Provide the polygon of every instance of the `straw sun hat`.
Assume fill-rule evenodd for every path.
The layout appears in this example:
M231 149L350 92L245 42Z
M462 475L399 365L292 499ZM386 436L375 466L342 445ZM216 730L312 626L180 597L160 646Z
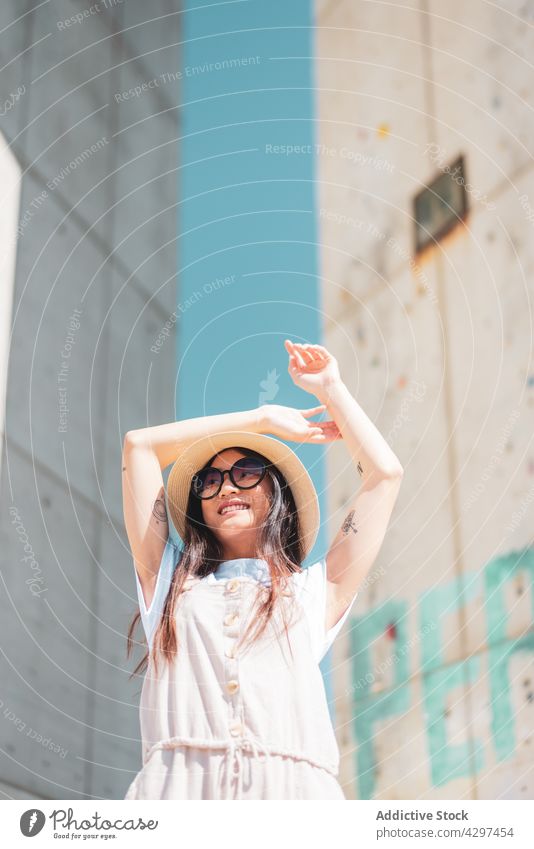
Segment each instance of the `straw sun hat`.
M289 485L296 505L300 525L305 557L311 551L318 535L320 517L318 497L313 483L305 467L292 449L276 438L248 431L226 431L202 438L189 445L181 454L174 464L169 474L167 485L167 505L172 521L183 541L184 537L187 505L193 476L201 469L212 456L226 448L242 446L253 450L263 455L281 471Z

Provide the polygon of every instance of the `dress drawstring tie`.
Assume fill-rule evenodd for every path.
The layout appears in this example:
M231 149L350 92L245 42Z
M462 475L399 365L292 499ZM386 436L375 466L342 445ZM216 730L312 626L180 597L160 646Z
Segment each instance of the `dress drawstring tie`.
M236 787L236 798L240 800L242 796L243 780L243 752L251 750L253 756L262 762L266 761L269 755L269 751L262 745L260 741L249 736L231 741L227 749L225 789L225 798L230 800L231 786L231 782L232 778L236 778L237 782Z

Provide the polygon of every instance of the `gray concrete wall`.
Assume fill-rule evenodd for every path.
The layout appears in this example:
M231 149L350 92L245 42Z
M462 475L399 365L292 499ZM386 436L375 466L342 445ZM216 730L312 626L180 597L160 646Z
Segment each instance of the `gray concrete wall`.
M0 7L0 100L4 105L0 129L21 170L17 245L1 484L0 549L0 617L2 624L0 663L0 794L7 798L122 798L140 765L138 704L141 681L127 678L142 654L139 646L133 661L126 661L126 628L137 607L132 562L123 525L120 460L123 434L130 428L174 420L175 334L154 352L150 350L176 305L178 92L173 76L179 68L180 6L171 0L86 3L56 0L46 3L5 0Z
M533 89L530 83L534 31L528 5L517 1L494 7L482 2L399 4L317 0L316 69L319 125L317 163L325 343L335 353L356 397L394 449L405 469L403 485L383 547L334 650L337 729L342 749L342 780L348 797L395 799L428 798L534 798L532 771L534 713L532 603L534 568L532 517L534 486L532 349L534 241ZM465 156L469 214L442 242L414 258L413 197L461 154ZM328 453L333 537L357 486L345 449L338 444Z

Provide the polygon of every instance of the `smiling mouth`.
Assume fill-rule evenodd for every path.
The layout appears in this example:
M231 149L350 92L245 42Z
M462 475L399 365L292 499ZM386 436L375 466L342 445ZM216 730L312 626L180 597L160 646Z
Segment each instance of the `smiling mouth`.
M219 511L221 515L226 515L232 512L238 512L236 511L246 510L250 509L248 505L240 504L235 504L231 505L226 505L222 507L220 511Z

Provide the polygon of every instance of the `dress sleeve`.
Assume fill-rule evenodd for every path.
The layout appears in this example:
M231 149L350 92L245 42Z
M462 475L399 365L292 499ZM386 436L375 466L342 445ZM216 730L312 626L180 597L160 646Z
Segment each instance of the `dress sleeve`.
M170 584L178 558L178 547L169 535L164 549L157 577L154 594L150 605L147 610L139 577L134 567L138 599L142 622L148 644L151 649L153 636L160 619L168 592L170 588Z
M341 630L349 614L358 595L357 593L350 599L347 608L337 623L329 629L325 629L327 588L326 558L323 558L300 573L295 573L294 577L297 587L297 594L303 607L308 620L313 643L314 653L318 663L323 659Z

